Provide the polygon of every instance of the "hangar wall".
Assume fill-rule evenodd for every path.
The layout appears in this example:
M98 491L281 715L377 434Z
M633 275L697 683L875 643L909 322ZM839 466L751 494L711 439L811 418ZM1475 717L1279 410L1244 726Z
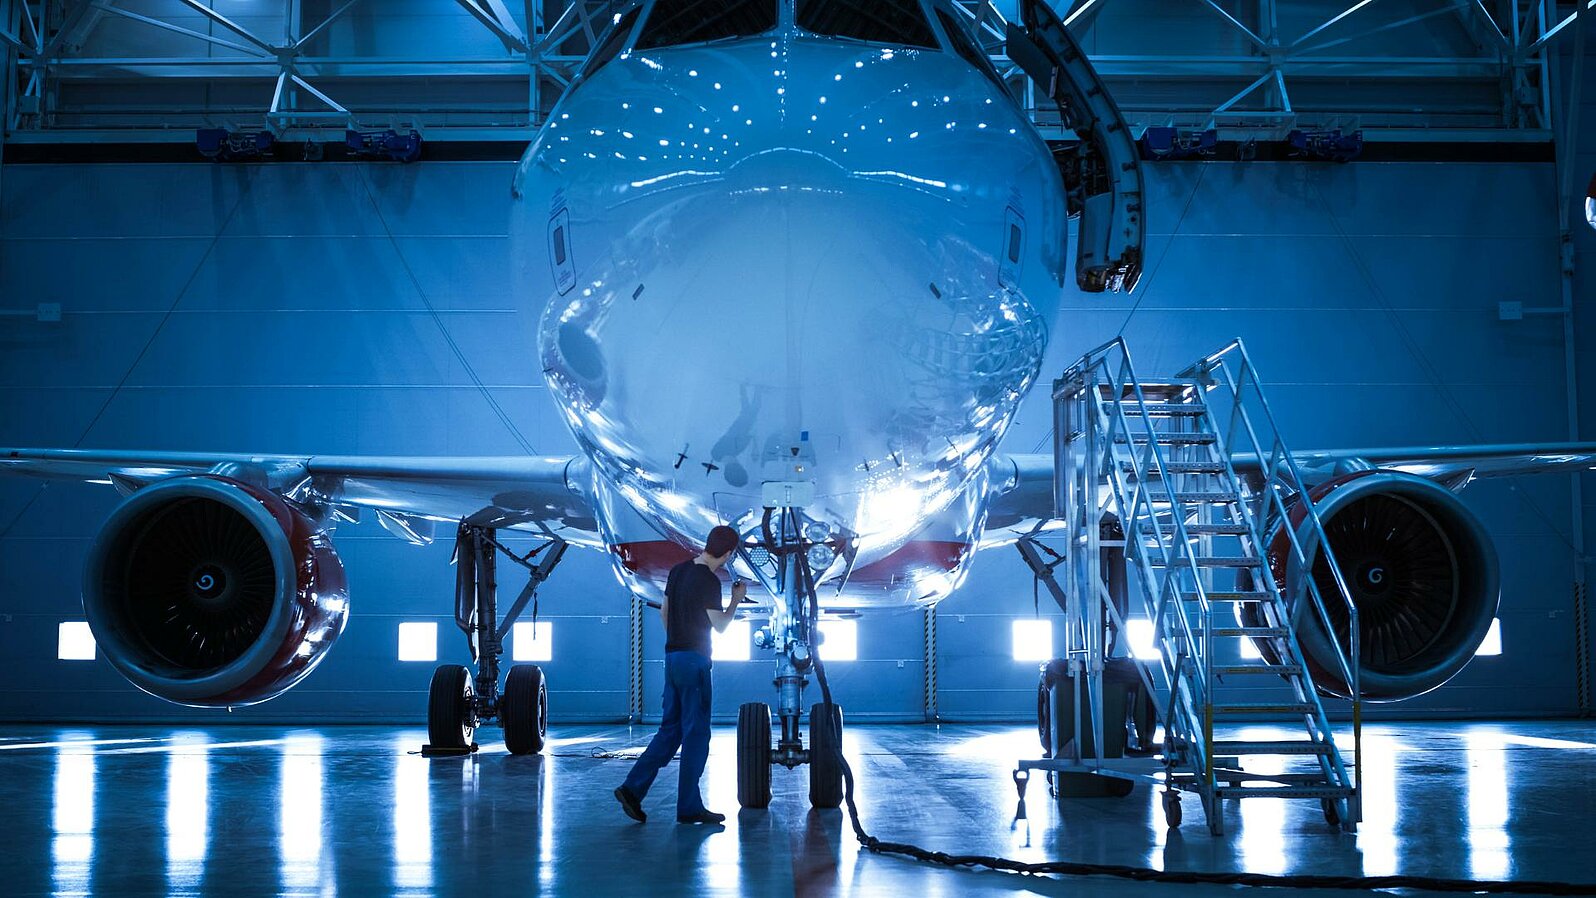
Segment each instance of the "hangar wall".
M61 322L0 317L0 445L359 454L498 454L571 452L573 445L545 395L528 342L546 278L540 252L519 260L508 198L509 163L426 163L414 165L6 165L0 180L0 307L61 303ZM1085 349L1124 332L1145 374L1168 373L1235 336L1245 338L1270 387L1285 433L1297 448L1559 440L1565 435L1561 326L1553 317L1498 321L1498 301L1550 306L1559 300L1554 168L1544 164L1359 163L1350 165L1205 163L1151 166L1148 272L1135 296L1069 296L1056 322L1044 382ZM88 541L116 499L105 486L0 482L0 647L10 669L0 680L0 719L195 719L199 715L138 694L104 663L55 661L56 624L78 617L79 570ZM1567 478L1474 485L1464 497L1489 522L1504 564L1503 656L1477 661L1447 689L1399 707L1401 713L1557 714L1575 709ZM448 545L414 549L367 522L341 528L337 543L351 574L355 615L339 645L315 675L280 700L233 714L238 721L349 719L420 722L431 664L395 661L398 622L437 620L443 659L466 660L447 618L453 588ZM1032 613L1030 578L1016 556L1002 550L979 558L966 587L938 611L936 706L945 719L1022 719L1030 712L1036 665L1010 659L1009 621ZM627 713L629 603L597 553L572 552L543 594L543 619L554 623L551 712L559 720L616 720ZM860 660L830 666L851 718L921 719L925 706L924 619L919 613L860 620ZM716 712L770 697L768 661L719 663ZM1030 398L1005 445L1010 452L1046 451L1047 399L1042 389ZM647 614L644 706L654 708L660 679L657 621Z
M1596 40L1590 40L1596 29L1588 31L1578 111L1567 108L1575 71L1572 45L1559 46L1559 97L1567 110L1559 119L1565 130L1569 122L1577 120L1577 134L1560 134L1559 150L1568 164L1567 200L1573 267L1570 283L1575 312L1572 325L1576 333L1576 369L1588 373L1596 363L1596 318L1591 306L1596 294L1596 228L1583 226L1583 199L1596 176ZM1596 392L1587 376L1579 381L1578 395L1583 439L1591 440L1596 419ZM1584 479L1583 516L1588 554L1590 534L1596 534L1596 485L1588 474ZM1596 633L1588 633L1585 674L1586 692L1596 691ZM1596 599L1587 588L1587 608ZM1596 570L1596 565L1586 564L1587 573ZM1588 20L1583 27L1592 29Z

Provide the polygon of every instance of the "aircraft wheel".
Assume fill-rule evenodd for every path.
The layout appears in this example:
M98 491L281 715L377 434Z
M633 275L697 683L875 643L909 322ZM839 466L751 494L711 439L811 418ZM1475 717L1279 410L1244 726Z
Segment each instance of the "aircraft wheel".
M809 737L810 797L812 807L828 809L839 807L843 799L843 778L840 754L841 750L842 708L837 704L820 703L811 707Z
M500 715L504 730L506 748L511 754L520 755L539 753L545 745L547 724L547 693L545 679L540 667L533 665L513 665L508 673L501 701Z
M769 706L763 703L745 703L740 706L737 727L737 791L739 805L744 808L767 808L771 800L771 719Z
M434 748L462 750L470 748L476 724L473 703L474 694L473 683L466 667L458 665L441 665L435 671L429 688L428 719L429 744Z
M1182 820L1182 807L1179 792L1170 788L1162 793L1163 808L1168 828L1175 829L1180 827Z

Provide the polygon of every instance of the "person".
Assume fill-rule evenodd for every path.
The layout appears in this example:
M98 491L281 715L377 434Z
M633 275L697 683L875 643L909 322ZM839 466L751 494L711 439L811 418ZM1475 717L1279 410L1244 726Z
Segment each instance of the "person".
M662 723L624 782L614 793L626 814L640 823L647 820L641 804L659 771L682 748L676 813L679 824L720 824L726 817L703 806L699 783L707 761L710 732L711 686L711 628L723 633L747 591L745 582L738 580L733 584L730 604L723 608L719 569L728 562L741 540L735 529L722 525L711 529L701 554L674 567L669 573L660 612L665 629L665 679Z

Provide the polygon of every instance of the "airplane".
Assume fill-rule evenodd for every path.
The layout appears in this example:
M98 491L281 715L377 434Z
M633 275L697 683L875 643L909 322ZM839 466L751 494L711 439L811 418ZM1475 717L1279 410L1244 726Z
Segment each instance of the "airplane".
M1584 203L1585 217L1587 222L1591 228L1596 229L1596 174L1593 175L1587 189L1587 195Z
M350 588L333 543L334 526L369 512L395 535L423 544L438 522L457 525L457 618L478 669L441 665L429 689L428 738L436 751L467 751L477 727L498 721L512 754L541 751L548 717L542 671L518 664L499 683L502 637L570 547L606 552L626 590L657 603L666 572L723 521L745 534L733 571L765 587L752 612L770 619L756 640L775 654L781 731L777 763L804 763L801 707L819 616L931 606L958 589L979 550L1009 544L1053 520L1053 456L1001 452L1002 438L1038 376L1068 277L1068 221L1079 218L1076 284L1086 290L1130 290L1139 272L1140 226L1128 135L1094 73L1045 4L1027 0L1009 41L1018 63L1064 98L1082 150L1064 166L1024 114L949 0L637 0L624 4L514 170L513 211L544 242L517 250L548 263L547 302L535 333L506 334L512 346L530 346L581 452L565 457L409 458L0 449L0 472L108 483L127 496L95 538L84 576L84 610L103 654L135 686L166 701L212 708L265 702L305 679L335 642L351 610ZM1363 498L1416 490L1428 510L1414 526L1490 551L1484 526L1453 495L1470 478L1591 467L1596 444L1332 450L1297 456L1322 487L1334 487L1354 468ZM1475 600L1434 635L1444 662L1417 669L1401 657L1367 670L1380 699L1399 699L1438 687L1470 658L1496 608L1495 579L1460 584ZM494 566L502 555L529 571L527 585L500 616ZM533 532L544 540L531 554L511 553L494 536L499 529Z

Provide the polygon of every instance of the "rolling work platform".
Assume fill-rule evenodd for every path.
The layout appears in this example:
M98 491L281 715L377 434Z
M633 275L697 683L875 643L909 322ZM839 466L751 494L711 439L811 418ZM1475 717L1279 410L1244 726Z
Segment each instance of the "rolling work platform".
M1351 832L1361 818L1361 701L1351 701L1353 765L1344 760L1295 631L1309 615L1350 641L1345 647L1330 639L1340 673L1358 696L1358 616L1299 470L1278 433L1256 372L1239 340L1157 384L1139 381L1122 338L1089 352L1053 384L1055 515L1063 530L1038 531L1018 541L1019 551L1065 613L1064 656L1052 665L1068 672L1053 688L1073 689L1071 700L1058 704L1075 718L1052 721L1051 758L1021 761L1014 777L1022 795L1031 770L1047 771L1055 784L1088 776L1147 782L1162 787L1168 825L1180 825L1182 791L1198 795L1211 832L1223 834L1222 802L1227 799L1304 799L1318 801L1328 822ZM1151 698L1163 736L1155 754L1139 758L1111 757L1126 719L1105 719L1104 687L1125 688L1112 674L1132 666L1144 695ZM1128 616L1151 621L1157 661L1125 660ZM1223 739L1215 731L1242 723L1285 725L1294 738ZM1279 697L1267 702L1232 701L1219 692L1257 684ZM1304 575L1315 548L1323 553L1334 588L1320 591L1319 577ZM1068 546L1059 552L1040 541L1061 532ZM1124 706L1109 700L1110 718ZM1332 608L1344 626L1332 627Z

